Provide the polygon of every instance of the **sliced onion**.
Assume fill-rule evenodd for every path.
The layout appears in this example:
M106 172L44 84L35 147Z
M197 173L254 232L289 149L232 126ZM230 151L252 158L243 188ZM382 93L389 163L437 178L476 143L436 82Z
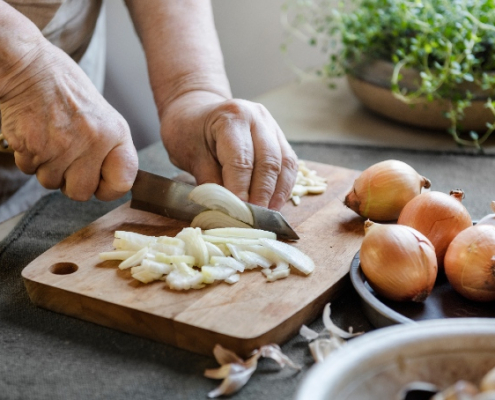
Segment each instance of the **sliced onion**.
M197 186L190 192L189 197L190 200L211 210L218 210L252 226L254 222L252 213L248 206L234 194L224 187L213 183L206 183Z
M193 228L189 227L184 229L176 235L186 243L186 254L190 255L194 257L196 262L195 265L199 267L208 263L209 259L209 254L202 236L200 228Z
M221 211L215 210L207 210L198 214L191 222L190 227L198 227L205 230L216 228L225 228L229 227L246 228L251 228L251 226Z
M209 229L203 232L206 235L225 237L230 237L249 238L254 239L263 238L267 238L276 239L276 234L272 232L264 230L249 228L248 229L241 227L226 227L224 228Z
M273 251L275 253L282 259L297 269L305 274L309 274L315 269L315 265L312 259L304 253L295 247L286 243L279 241L267 238L259 239L261 245L262 245Z

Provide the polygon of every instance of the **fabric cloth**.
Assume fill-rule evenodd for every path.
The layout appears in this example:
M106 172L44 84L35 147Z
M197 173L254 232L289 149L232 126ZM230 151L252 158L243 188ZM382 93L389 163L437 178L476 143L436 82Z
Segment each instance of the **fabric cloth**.
M68 54L77 62L82 58L92 38L102 3L102 0L6 0L9 4L35 23L42 33L51 43L65 51Z
M11 234L0 243L0 399L5 400L23 399L38 400L121 400L206 399L208 393L221 382L203 377L204 369L218 367L215 359L144 339L35 307L30 301L21 279L21 271L29 262L64 238L75 232L128 199L107 203L94 200L86 203L73 202L56 192L41 199L24 217ZM376 162L392 158L405 161L432 181L432 190L447 191L454 188L463 188L467 196L463 202L475 220L490 212L489 204L495 197L495 157L350 146L336 146L321 144L293 144L299 158L361 170ZM299 373L289 368L281 370L272 360L262 359L257 370L245 387L231 398L236 400L293 399L301 382L307 375L313 363L306 341L297 335L282 346L283 352L304 368ZM370 331L372 327L364 316L357 294L349 287L342 297L332 303L332 318L341 328L353 327L354 331ZM162 145L158 143L139 152L140 168L171 177L178 172L170 163ZM310 325L316 332L322 329L321 318Z
M92 81L98 90L102 93L104 88L106 42L105 37L105 10L102 4L102 0L8 0L7 2L34 22L48 40L71 56L80 66ZM28 176L16 168L11 154L0 153L0 223L13 217L25 211L44 195L51 192L40 185L34 176Z

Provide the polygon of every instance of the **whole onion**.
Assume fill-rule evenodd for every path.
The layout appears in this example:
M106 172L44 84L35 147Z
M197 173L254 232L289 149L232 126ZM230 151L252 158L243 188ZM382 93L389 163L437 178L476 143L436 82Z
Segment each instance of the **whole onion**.
M489 225L476 225L466 229L457 235L450 244L446 253L444 261L444 267L447 278L454 290L463 296L471 300L478 301L491 301L495 300L495 226Z
M394 160L386 160L375 164L366 169L355 181L351 190L346 196L344 202L345 205L361 216L374 221L389 221L396 220L405 204L416 196L421 193L422 188L428 188L432 185L430 181L416 172L412 167L402 161Z
M365 224L365 234L360 251L361 268L370 286L380 295L393 301L413 301L417 302L424 301L431 292L435 283L437 272L437 264L435 252L432 244L424 235L412 228L402 225L374 223L368 220Z
M433 191L422 193L406 204L399 217L397 223L403 225L409 226L417 230L426 236L434 246L437 257L438 266L442 267L445 254L450 243L460 232L472 225L472 220L470 214L461 202L464 195L463 190L452 190L449 195L445 193L437 191Z

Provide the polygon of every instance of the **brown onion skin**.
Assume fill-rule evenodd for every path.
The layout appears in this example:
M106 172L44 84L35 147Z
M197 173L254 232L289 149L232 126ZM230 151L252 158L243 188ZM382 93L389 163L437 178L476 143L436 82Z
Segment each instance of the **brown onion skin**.
M351 190L345 197L344 204L349 208L361 216L369 219L373 221L396 221L402 209L407 203L411 199L420 194L423 188L429 188L431 183L428 179L418 174L411 166L404 162L397 160L385 160L372 165L362 172L360 176L356 179Z
M444 269L448 280L456 292L468 299L481 302L486 302L495 300L495 261L493 258L495 255L495 226L489 225L475 225L463 231L456 236L449 246L445 256L444 265Z
M360 255L361 268L367 281L376 293L388 299L401 302L406 301L420 302L425 300L431 292L434 286L438 271L435 252L432 244L426 237L412 228L395 224L389 225L375 224L371 227L374 231L372 236L367 230L361 246ZM410 251L415 248L418 251Z
M432 243L435 248L439 268L443 268L445 254L450 243L460 232L467 228L472 226L472 220L470 214L460 200L452 195L437 191L431 191L422 193L411 200L403 209L398 219L397 224L409 226L417 230L426 236Z

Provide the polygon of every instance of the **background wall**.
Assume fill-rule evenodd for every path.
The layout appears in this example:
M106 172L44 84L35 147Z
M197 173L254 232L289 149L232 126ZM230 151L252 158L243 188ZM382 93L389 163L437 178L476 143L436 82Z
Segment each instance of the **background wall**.
M240 98L251 99L276 87L297 79L296 75L289 67L280 50L284 32L280 21L281 7L285 0L212 0L215 21L223 52L226 69L234 96ZM148 81L144 54L131 22L123 0L106 0L107 22L107 70L104 93L109 102L127 119L132 130L136 147L141 148L159 139L159 126L156 111ZM305 68L321 64L323 56L305 44L300 43L291 46L291 59L300 67Z

